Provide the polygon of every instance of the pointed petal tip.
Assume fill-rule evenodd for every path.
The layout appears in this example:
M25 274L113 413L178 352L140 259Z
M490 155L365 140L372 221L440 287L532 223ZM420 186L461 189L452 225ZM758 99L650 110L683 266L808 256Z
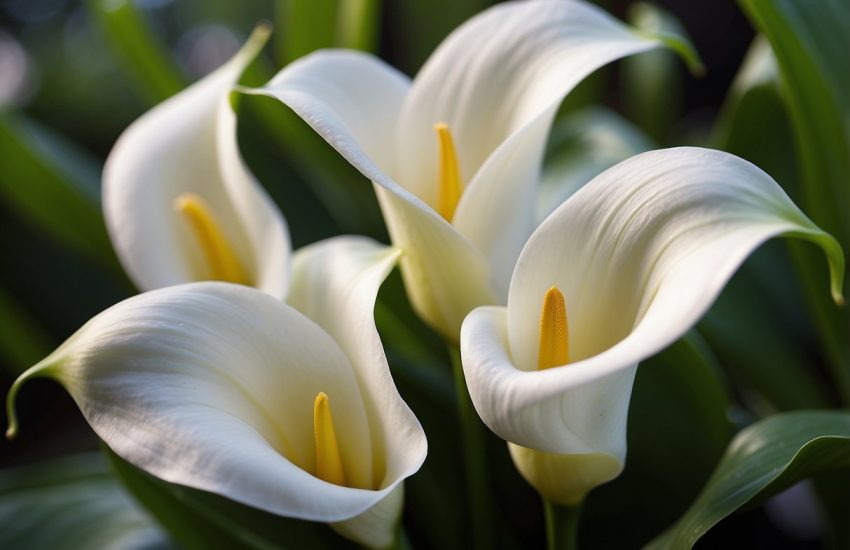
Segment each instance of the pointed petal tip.
M17 437L19 423L16 408L16 401L18 393L23 384L32 378L42 377L48 374L48 370L50 355L43 360L22 373L18 377L14 382L9 390L6 400L6 405L8 424L5 434L6 439L10 441Z
M6 400L7 412L8 426L5 432L5 436L8 441L15 439L18 433L18 426L19 424L15 405L18 392L23 381L27 379L26 372L14 382L7 395L7 402Z

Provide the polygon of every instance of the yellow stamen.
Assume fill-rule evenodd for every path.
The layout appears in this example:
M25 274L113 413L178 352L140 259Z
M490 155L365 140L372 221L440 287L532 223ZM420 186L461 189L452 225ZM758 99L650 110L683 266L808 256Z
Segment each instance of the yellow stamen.
M557 287L553 286L546 292L540 318L538 369L542 370L563 365L569 363L569 334L564 296Z
M183 193L174 199L173 204L174 209L186 219L201 250L207 261L212 279L242 284L251 284L233 248L221 230L209 205L199 196L193 193Z
M333 484L345 486L345 477L338 442L336 436L328 396L323 392L319 392L314 401L314 430L316 449L316 477Z
M439 147L439 166L438 199L437 212L451 223L456 208L463 191L458 160L451 133L447 124L442 122L435 125L433 129L437 132Z

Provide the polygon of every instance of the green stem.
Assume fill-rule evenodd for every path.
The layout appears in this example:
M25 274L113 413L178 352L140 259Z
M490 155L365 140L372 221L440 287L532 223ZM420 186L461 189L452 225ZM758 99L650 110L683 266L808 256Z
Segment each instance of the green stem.
M574 550L578 548L577 537L581 508L581 504L573 506L566 506L555 504L545 498L543 499L547 541L547 550Z
M490 488L484 437L486 429L475 411L467 390L459 351L456 346L448 346L452 365L457 396L460 429L463 442L463 449L468 496L472 526L473 547L477 549L487 549L495 547L491 530L495 525L491 520L492 516Z
M396 530L396 534L392 544L387 550L411 550L412 548L409 538L403 525L400 520L398 526Z
M825 276L823 268L818 269L813 251L797 242L790 242L789 247L799 276L802 282L810 313L819 327L819 334L826 364L830 372L832 380L843 406L850 406L850 356L844 335L849 325L847 313L826 298L827 294L823 291Z

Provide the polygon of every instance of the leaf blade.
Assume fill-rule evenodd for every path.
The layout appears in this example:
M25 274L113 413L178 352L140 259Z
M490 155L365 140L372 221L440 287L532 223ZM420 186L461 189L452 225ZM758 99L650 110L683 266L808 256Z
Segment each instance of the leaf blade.
M647 546L651 549L689 548L713 526L743 505L754 503L774 494L796 482L821 472L838 471L850 467L850 414L843 412L820 411L786 413L769 417L741 431L732 442L703 490L685 514L671 527Z

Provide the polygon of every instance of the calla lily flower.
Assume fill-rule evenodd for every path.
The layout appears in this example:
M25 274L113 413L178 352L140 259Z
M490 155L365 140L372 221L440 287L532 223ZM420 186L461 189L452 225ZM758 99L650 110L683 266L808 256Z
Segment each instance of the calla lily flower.
M96 433L123 459L166 481L214 493L272 513L307 520L328 522L343 535L369 547L384 548L392 542L403 499L403 480L418 470L426 454L426 440L421 426L394 386L372 315L378 288L397 260L399 252L364 238L340 237L301 249L294 259L294 277L288 305L256 289L224 282L199 282L164 288L135 296L97 315L49 356L17 379L8 397L11 436L17 431L14 400L22 384L35 377L52 377L67 389Z
M407 291L417 314L451 341L457 342L462 319L477 305L506 302L508 281L519 251L535 226L536 187L548 131L562 98L588 74L612 60L661 46L663 42L636 33L591 4L577 1L535 0L524 2L508 2L486 10L459 27L439 46L413 81L372 56L350 51L319 51L287 66L262 88L243 91L273 97L290 107L373 183L393 243L406 251L400 264Z
M775 181L755 166L728 153L696 148L680 148L643 153L608 169L575 193L540 225L523 248L511 280L507 307L477 307L464 322L461 335L461 351L467 386L478 414L495 433L510 442L511 455L520 472L543 496L555 503L574 506L590 489L619 475L626 458L626 423L631 390L638 363L676 341L705 313L739 265L763 241L779 235L809 240L822 248L829 260L833 299L842 304L843 254L836 240L816 227L790 200Z
M144 291L171 285L200 280L221 280L253 286L279 298L285 297L289 277L290 241L284 218L244 163L238 150L235 114L229 102L229 94L244 70L264 46L270 32L268 27L260 26L241 50L226 64L190 87L147 112L126 129L109 154L103 174L103 209L108 231L121 263L138 288Z

